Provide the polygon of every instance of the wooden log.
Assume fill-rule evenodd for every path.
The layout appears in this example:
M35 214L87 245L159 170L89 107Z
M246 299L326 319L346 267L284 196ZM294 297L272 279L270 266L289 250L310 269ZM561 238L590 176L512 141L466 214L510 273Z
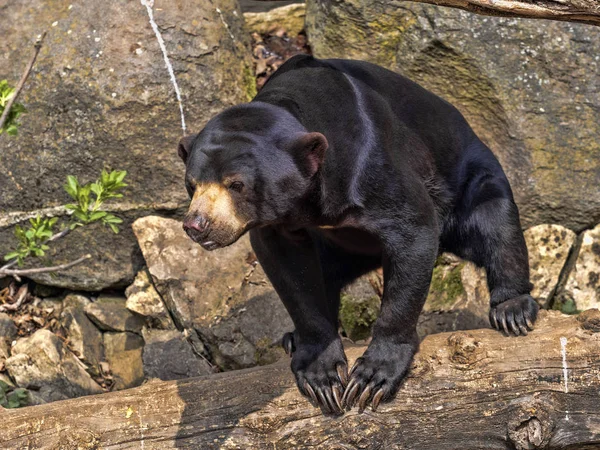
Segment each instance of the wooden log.
M154 449L177 448L202 449L433 449L600 449L600 311L591 309L578 318L551 311L542 313L535 331L524 337L504 337L489 328L428 336L423 342L410 374L394 402L380 406L378 413L350 411L341 417L324 417L297 393L287 360L273 365L181 381L151 382L135 389L0 412L0 448L15 449ZM365 347L351 346L346 349L350 360L360 355Z
M410 0L424 3L428 3L440 6L454 7L478 14L495 16L514 17L580 22L596 25L600 25L600 0L595 0ZM386 0L391 4L401 5L405 0Z

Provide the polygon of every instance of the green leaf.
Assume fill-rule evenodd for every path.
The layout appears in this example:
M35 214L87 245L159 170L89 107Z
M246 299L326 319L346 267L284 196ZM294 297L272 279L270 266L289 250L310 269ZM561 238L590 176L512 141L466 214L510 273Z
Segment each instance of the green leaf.
M19 255L19 253L15 251L9 253L4 256L4 260L8 261L18 257Z
M55 227L54 226L57 222L58 221L58 217L54 217L50 219L49 218L48 224L49 228Z
M117 226L112 223L108 223L108 225L115 234L118 234L119 232L119 230Z
M103 186L99 183L92 183L90 187L91 190L98 198L101 197L103 190Z
M78 181L75 176L69 175L67 177L67 182L64 186L65 191L74 199L76 200L78 199L78 195L79 185Z
M66 204L65 207L68 210L75 210L79 208L79 205L73 204Z
M116 174L115 179L116 183L118 184L122 182L127 174L127 171L115 171L114 173Z
M97 211L93 213L89 216L89 218L90 222L95 221L96 221L103 218L109 214L103 211Z
M105 218L104 217L104 222L108 223L112 223L117 224L123 223L123 221L122 219L111 214L107 214Z
M78 219L82 221L83 223L87 223L89 220L89 219L86 213L85 213L80 210L76 210L73 215Z

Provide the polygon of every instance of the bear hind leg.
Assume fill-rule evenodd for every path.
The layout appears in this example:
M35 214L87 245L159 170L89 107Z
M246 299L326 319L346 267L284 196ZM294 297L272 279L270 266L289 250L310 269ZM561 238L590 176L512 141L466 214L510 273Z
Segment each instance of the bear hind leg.
M512 196L508 182L504 176L487 175L471 184L455 216L454 227L444 246L457 255L473 262L486 270L487 280L490 296L490 322L493 327L508 334L525 335L532 329L539 309L537 302L530 295L532 286L529 280L529 268L527 248L520 223L518 210Z

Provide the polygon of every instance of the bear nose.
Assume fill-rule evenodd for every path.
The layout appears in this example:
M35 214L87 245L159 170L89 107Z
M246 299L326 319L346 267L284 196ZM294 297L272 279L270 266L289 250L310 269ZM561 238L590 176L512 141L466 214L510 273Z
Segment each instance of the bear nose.
M189 235L193 234L202 233L206 231L208 227L209 223L208 219L202 216L191 216L193 217L188 217L184 219L183 228L185 232Z

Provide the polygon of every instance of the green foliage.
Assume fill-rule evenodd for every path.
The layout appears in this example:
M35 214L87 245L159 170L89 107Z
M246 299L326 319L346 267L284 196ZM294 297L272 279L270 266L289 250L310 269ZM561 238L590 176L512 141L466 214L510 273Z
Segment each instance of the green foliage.
M8 135L17 135L19 123L17 119L18 119L20 115L26 112L25 107L21 104L15 102L12 106L5 123L5 128L0 128L0 134L2 134L5 130ZM3 113L6 106L10 99L15 94L15 89L10 87L7 80L0 80L0 116Z
M16 224L14 233L19 242L16 250L5 255L5 260L11 260L16 258L19 266L22 266L24 259L29 256L42 257L49 248L46 242L53 234L53 228L58 219L56 218L43 218L39 217L29 220L30 226L28 229Z
M117 225L122 223L122 219L104 211L99 210L100 206L107 200L111 198L121 198L122 194L117 192L128 184L123 182L126 175L126 171L114 171L108 172L103 170L100 178L96 182L87 184L82 186L74 176L68 175L67 182L64 186L65 191L77 202L65 205L67 209L72 211L74 219L70 225L72 229L76 227L86 225L100 220L104 225L109 226L114 233L120 232Z
M3 381L0 380L0 406L6 408L17 408L29 405L29 394L27 390L22 388L13 388Z
M96 222L100 222L107 226L115 233L119 232L118 226L123 220L105 211L101 211L100 207L108 200L114 198L121 198L122 194L118 192L128 184L123 182L127 171L109 171L103 170L99 179L92 183L81 185L75 176L68 175L64 189L75 202L64 206L73 213L69 222L62 227L73 229ZM14 233L19 243L16 249L3 257L8 261L16 259L19 266L23 265L24 259L30 256L43 257L49 248L47 244L54 233L53 229L59 218L42 218L38 216L29 220L31 226L25 227L16 224Z

